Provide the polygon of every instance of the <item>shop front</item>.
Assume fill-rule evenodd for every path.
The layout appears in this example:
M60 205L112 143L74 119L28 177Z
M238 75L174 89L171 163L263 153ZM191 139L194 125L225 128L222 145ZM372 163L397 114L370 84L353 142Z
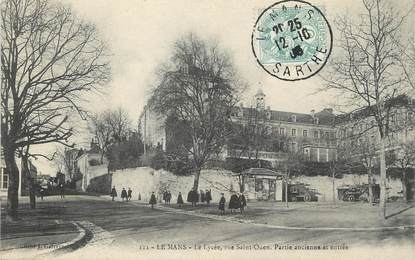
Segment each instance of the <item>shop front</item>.
M243 191L250 200L277 201L282 201L283 184L283 180L284 174L269 169L261 168L250 168L238 174L238 176L243 185Z

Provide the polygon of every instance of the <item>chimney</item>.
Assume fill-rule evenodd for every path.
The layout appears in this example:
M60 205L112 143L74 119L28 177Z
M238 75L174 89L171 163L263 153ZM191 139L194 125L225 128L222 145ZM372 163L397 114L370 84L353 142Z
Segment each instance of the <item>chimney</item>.
M310 111L311 116L314 118L315 116L315 110L314 109Z

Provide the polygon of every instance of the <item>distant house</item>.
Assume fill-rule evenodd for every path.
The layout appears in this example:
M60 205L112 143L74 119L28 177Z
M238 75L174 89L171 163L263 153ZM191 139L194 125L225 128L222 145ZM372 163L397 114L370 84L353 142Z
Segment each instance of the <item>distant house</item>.
M91 179L108 173L108 159L104 156L101 164L101 157L102 153L97 143L92 139L89 150L87 150L76 158L76 168L78 173L82 174L82 178L76 182L76 190L86 191L88 186L90 183Z

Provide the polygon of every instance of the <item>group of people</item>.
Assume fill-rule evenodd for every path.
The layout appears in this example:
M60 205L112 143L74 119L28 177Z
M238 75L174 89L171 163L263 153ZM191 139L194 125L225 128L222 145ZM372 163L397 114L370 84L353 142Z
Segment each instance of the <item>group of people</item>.
M132 196L132 192L131 188L128 188L128 192L123 186L121 193L121 197L122 201L127 201L131 200ZM112 197L112 201L114 201L117 196L117 192L115 187L114 185L111 191L110 196Z
M246 197L243 193L239 193L234 192L231 196L229 201L228 208L232 214L233 213L238 210L242 213L244 213L245 208L247 205ZM187 198L187 202L191 202L193 207L199 202L206 202L208 206L212 200L211 190L206 190L205 193L202 189L199 194L196 190L193 189L189 191ZM225 208L226 200L223 193L221 193L221 197L219 203L219 208L221 215L225 214ZM163 191L163 199L165 202L165 204L170 204L171 199L171 195L170 191ZM157 200L153 191L150 197L149 204L151 204L151 208L153 209L155 204L157 204ZM183 195L179 191L177 199L177 204L180 208L184 204Z
M206 201L207 205L210 205L210 201L212 201L212 199L211 190L206 189L206 193L202 190L200 190L200 193L196 192L198 191L193 189L189 191L187 198L187 202L191 202L192 204L192 206L197 206L195 205L199 202L205 203Z
M172 195L171 195L170 191L166 190L163 192L163 199L165 203L166 204L170 204L171 199Z
M246 199L243 193L237 194L235 191L231 196L229 201L228 208L231 212L232 213L237 210L239 209L242 215L247 204ZM221 193L221 197L219 203L219 208L220 212L222 215L225 214L225 208L226 200L224 196L224 193Z

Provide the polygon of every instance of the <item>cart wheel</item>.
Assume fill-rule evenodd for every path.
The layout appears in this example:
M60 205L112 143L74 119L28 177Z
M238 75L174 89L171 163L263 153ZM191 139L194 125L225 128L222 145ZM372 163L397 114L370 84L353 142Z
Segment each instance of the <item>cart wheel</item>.
M349 203L350 202L354 202L355 201L355 197L353 195L349 195L348 198Z
M297 198L296 197L292 197L291 200L292 202L296 202L297 200Z
M311 200L311 196L309 194L305 194L304 199L305 202L310 202Z

